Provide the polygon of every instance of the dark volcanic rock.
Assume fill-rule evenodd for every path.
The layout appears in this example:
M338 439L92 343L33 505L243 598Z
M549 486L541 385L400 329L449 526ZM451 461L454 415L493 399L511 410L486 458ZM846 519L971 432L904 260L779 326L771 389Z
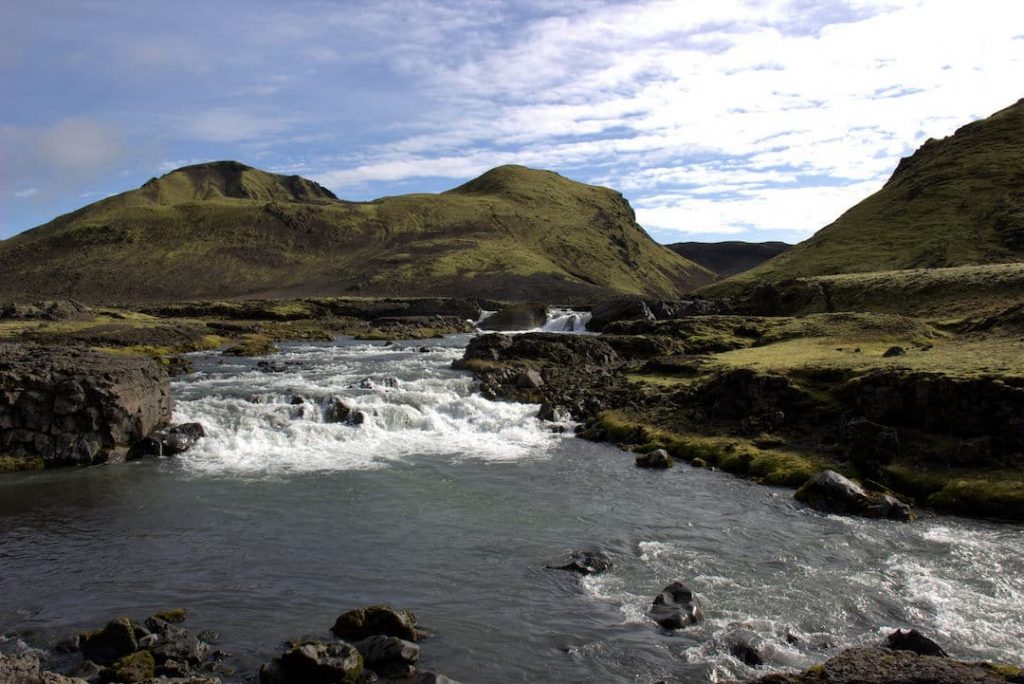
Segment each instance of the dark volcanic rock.
M659 595L655 597L648 615L659 625L666 629L678 629L703 620L703 614L699 603L690 590L680 582L675 582L665 587Z
M728 647L731 655L750 667L760 667L767 662L773 649L770 643L749 629L741 628L733 628L725 635L725 643Z
M910 507L889 495L876 492L867 492L859 485L838 473L827 469L810 480L797 490L794 495L795 499L817 510L827 513L843 515L854 515L872 518L881 518L904 521L912 520L916 517Z
M563 366L578 366L582 365L601 366L613 365L622 362L619 356L608 344L596 337L550 333L531 333L515 336L496 334L478 336L470 341L464 355L464 360L513 361L535 361Z
M806 393L794 386L788 377L767 373L760 373L751 369L740 368L718 374L697 388L695 397L710 417L731 419L743 419L753 416L760 417L776 411L798 413L812 402Z
M858 469L862 475L874 477L881 466L891 463L900 451L900 443L896 429L862 418L855 418L847 423L842 430L842 437L848 446L850 460Z
M641 299L619 298L600 302L592 308L592 316L587 325L588 330L599 332L603 330L609 323L624 320L646 320L651 321L655 320L655 316L646 302Z
M71 299L58 299L37 302L29 304L17 303L0 304L0 320L61 320L78 317L91 311L86 305Z
M504 331L529 330L541 327L547 321L547 309L544 304L515 304L502 309L487 318L477 325L480 329L487 330Z
M674 461L671 455L664 449L656 449L647 453L637 454L635 458L635 463L637 467L652 469L666 469L670 468L674 465Z
M331 396L326 401L324 407L324 422L331 423L347 422L352 415L352 410L341 397L335 396Z
M157 430L151 433L132 448L131 457L154 456L173 456L184 452L192 448L206 433L202 425L198 423L186 423L168 428Z
M340 638L358 640L377 635L392 636L411 641L417 641L419 636L415 627L416 621L414 614L410 611L397 609L381 604L351 610L338 617L332 629L333 633Z
M48 465L86 464L125 459L131 446L171 418L172 402L167 374L155 361L145 357L114 355L80 349L0 344L0 453L23 457L40 458Z
M907 651L893 651L882 648L853 648L845 651L821 665L816 666L798 674L772 674L755 680L755 684L1002 684L1021 680L1020 671L1015 674L1003 673L987 664L958 662L945 657L923 656Z
M420 647L416 644L396 637L380 636L372 636L354 643L355 647L363 657L365 667L372 670L378 675L391 679L411 676L415 674L420 655Z
M892 650L910 651L920 655L948 657L947 653L934 641L913 629L905 631L901 629L897 629L886 638L884 646Z
M135 627L128 617L119 617L109 622L101 631L91 635L84 639L81 644L81 650L84 658L102 665L110 665L122 657L132 654L138 650Z
M611 560L602 551L574 551L570 553L568 560L564 564L555 566L547 566L548 569L553 569L569 571L584 575L599 574L606 571L612 567Z
M198 665L205 659L210 647L186 629L176 626L156 616L146 619L146 626L156 638L153 644L147 648L152 652L158 666L170 660L194 666Z
M262 667L259 674L260 684L343 684L357 682L363 673L363 659L354 646L342 641L338 641L326 644L314 641L306 641L295 646Z

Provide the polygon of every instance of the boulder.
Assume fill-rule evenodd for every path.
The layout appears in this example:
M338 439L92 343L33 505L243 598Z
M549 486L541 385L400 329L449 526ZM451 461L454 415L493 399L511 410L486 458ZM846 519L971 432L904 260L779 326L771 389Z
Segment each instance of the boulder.
M206 434L202 425L198 423L185 423L179 425L154 431L134 446L130 454L131 458L147 456L173 456L189 450Z
M920 655L943 657L949 657L945 650L935 642L914 629L907 630L897 629L887 637L884 643L885 647L893 650L910 651Z
M902 356L906 354L905 349L899 346L891 346L881 355L885 358L889 358L893 357Z
M153 655L149 651L141 650L118 659L111 667L114 681L121 682L125 684L139 684L155 676L155 663Z
M208 644L200 640L188 630L177 626L155 616L146 620L146 626L152 633L156 637L152 645L148 647L158 665L163 665L168 659L194 666L201 664L210 650Z
M568 559L562 565L548 565L547 568L575 572L582 575L599 574L606 571L612 567L612 562L603 551L595 551L577 550L570 553Z
M81 642L81 650L84 659L93 661L101 665L110 665L121 658L139 651L135 627L131 620L126 617L119 617L109 622L101 631L86 636Z
M637 467L651 469L666 469L670 468L674 465L674 461L671 455L664 449L656 449L646 453L637 454L635 458L635 463Z
M662 590L654 599L648 614L658 625L665 629L679 629L691 624L695 624L703 619L703 614L699 603L689 588L679 582L673 582Z
M587 329L596 332L601 332L610 322L625 320L644 320L651 321L655 320L655 316L645 301L638 299L618 298L600 302L593 307L591 318L587 324Z
M338 638L358 640L377 635L391 636L410 641L416 641L420 638L415 627L416 619L411 611L396 609L384 604L379 604L351 610L339 616L331 630Z
M353 644L363 658L364 666L381 676L390 679L408 677L416 673L417 666L420 656L420 647L416 644L399 638L377 635L358 641Z
M109 354L78 348L46 347L18 344L0 344L0 453L16 457L41 459L45 466L87 464L124 460L133 446L171 418L172 406L168 376L161 366L147 357Z
M916 516L908 505L887 494L876 492L868 492L858 484L840 474L830 470L820 473L800 487L794 494L795 499L819 511L832 514L857 516L905 521L914 520Z
M352 414L352 410L341 397L335 396L330 396L326 401L324 405L324 422L329 423L333 423L348 422Z
M479 328L483 330L508 331L529 330L541 327L547 319L547 309L545 305L534 303L516 304L501 309L478 324Z
M327 644L315 641L307 641L295 645L278 658L274 659L262 667L259 674L260 684L344 684L358 682L363 672L363 658L352 644L341 641L332 642Z
M731 655L750 667L761 667L769 660L773 647L770 643L749 629L743 628L733 628L724 636L724 641Z

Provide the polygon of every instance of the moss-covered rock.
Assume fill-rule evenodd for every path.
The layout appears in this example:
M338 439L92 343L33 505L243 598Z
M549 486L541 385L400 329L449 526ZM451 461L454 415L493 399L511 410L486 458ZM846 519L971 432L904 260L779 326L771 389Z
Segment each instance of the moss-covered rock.
M111 667L114 675L112 680L126 684L137 684L155 676L155 661L153 656L148 650L140 650L116 660Z
M223 355L233 356L254 357L263 356L276 353L278 349L271 338L265 335L257 334L248 334L243 336L237 343L229 347L223 351Z

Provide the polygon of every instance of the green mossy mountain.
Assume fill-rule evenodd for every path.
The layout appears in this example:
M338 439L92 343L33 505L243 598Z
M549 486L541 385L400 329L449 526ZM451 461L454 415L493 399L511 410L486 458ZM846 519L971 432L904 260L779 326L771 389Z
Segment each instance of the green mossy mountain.
M707 295L734 293L753 283L823 275L951 267L1024 261L1024 99L988 117L961 127L953 136L940 140L929 140L910 157L902 159L885 187L853 207L809 239L753 269L706 288Z
M720 277L725 278L748 270L790 249L792 245L784 242L774 241L755 243L740 241L724 241L715 243L693 242L683 242L665 245L670 249L684 257L710 270Z
M344 202L316 183L297 176L274 175L236 162L214 162L179 168L134 190L99 201L0 243L0 292L5 300L68 297L90 302L124 303L218 298L266 298L345 295L444 295L516 300L587 300L619 293L675 298L713 280L715 275L654 242L639 226L627 201L614 190L578 183L554 173L517 166L501 166L448 192L387 197L368 202Z

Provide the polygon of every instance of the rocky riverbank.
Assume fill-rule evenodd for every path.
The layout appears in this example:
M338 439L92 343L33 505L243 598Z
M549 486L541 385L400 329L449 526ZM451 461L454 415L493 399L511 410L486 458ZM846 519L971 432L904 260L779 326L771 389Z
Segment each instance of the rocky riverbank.
M847 504L823 504L821 497L803 497L809 504L830 511L890 512L893 518L909 519L908 502L967 516L1024 521L1024 347L1014 335L980 335L938 329L916 318L878 314L820 314L796 318L715 314L658 319L645 301L602 312L601 335L584 337L536 333L514 336L490 334L473 339L456 367L475 371L485 397L541 403L540 418L570 417L581 423L581 437L610 441L642 454L664 448L675 459L721 469L769 484L800 487L827 470L862 482L845 487Z

